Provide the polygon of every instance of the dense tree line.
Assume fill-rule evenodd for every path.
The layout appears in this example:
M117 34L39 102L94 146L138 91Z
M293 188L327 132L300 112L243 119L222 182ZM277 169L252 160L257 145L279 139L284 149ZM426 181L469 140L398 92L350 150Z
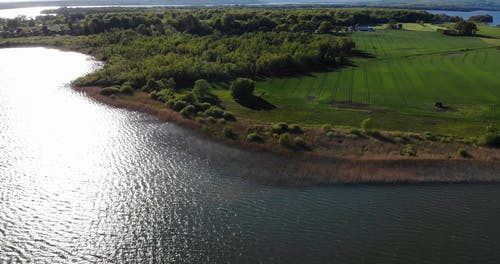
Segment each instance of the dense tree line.
M57 35L88 35L127 29L134 29L146 35L167 34L173 32L200 35L220 34L225 35L239 35L252 32L316 32L327 33L333 31L339 32L355 25L386 23L390 21L405 22L413 22L420 21L436 23L441 22L458 22L459 18L446 16L442 14L434 15L424 11L391 9L367 9L359 8L355 9L337 8L271 9L227 8L156 9L148 10L103 12L98 9L92 10L63 8L56 11L56 16L42 16L32 20L21 17L14 19L0 19L0 26L3 35L7 37L18 36Z

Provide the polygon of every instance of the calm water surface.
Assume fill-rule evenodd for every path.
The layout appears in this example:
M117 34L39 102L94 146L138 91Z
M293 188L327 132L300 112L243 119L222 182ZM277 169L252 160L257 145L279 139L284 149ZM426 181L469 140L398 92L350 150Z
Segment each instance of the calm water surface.
M499 25L500 25L500 11L456 11L436 10L429 10L427 11L433 14L445 14L451 16L458 16L468 20L470 17L480 15L485 15L487 14L492 16L493 18L493 23L490 24L494 26Z
M98 67L97 63L85 55L41 48L0 49L0 263L304 263L498 263L500 256L500 186L466 185L442 186L350 186L303 188L270 187L247 180L246 174L271 174L285 171L279 161L205 141L173 124L159 122L154 117L102 105L71 89L68 82Z

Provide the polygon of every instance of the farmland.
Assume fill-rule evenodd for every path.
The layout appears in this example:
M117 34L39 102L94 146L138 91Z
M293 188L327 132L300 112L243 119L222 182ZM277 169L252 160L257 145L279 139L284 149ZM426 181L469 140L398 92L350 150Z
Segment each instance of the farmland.
M257 83L256 94L277 107L270 111L256 111L245 108L232 101L226 84L219 84L214 92L222 99L227 109L242 117L270 122L282 121L312 126L319 126L328 123L338 126L358 126L360 121L369 117L373 119L377 129L425 132L430 131L436 133L470 136L481 134L488 123L500 125L500 80L498 74L500 63L500 28L480 27L480 37L451 37L437 33L435 25L404 24L404 30L388 30L380 27L374 32L355 32L350 35L360 49L368 55L353 59L352 65L332 72L313 73L308 75L261 79ZM435 108L435 102L441 102L445 108Z

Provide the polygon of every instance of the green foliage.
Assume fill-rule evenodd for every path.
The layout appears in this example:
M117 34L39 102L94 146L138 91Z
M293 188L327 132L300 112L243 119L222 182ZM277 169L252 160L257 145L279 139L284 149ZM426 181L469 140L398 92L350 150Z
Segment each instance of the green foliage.
M201 102L205 100L209 94L209 92L210 84L204 79L200 79L195 82L194 87L192 91L196 98Z
M361 129L365 132L370 132L373 128L373 122L371 118L366 118L368 119L364 119L361 123Z
M417 150L413 145L407 144L401 151L401 155L406 156L413 157L417 156Z
M280 123L273 124L271 128L271 131L274 133L281 134L287 132L289 129L289 127L287 123L283 122L278 122Z
M292 146L291 143L291 139L290 134L286 133L284 133L279 136L279 144L280 146L288 148Z
M187 106L183 108L180 112L184 117L188 117L192 116L196 113L196 109L195 106L191 105L187 105Z
M227 125L225 126L224 126L222 131L224 136L227 138L235 139L234 138L236 137L236 133L234 131L233 127Z
M129 95L133 94L134 90L131 85L130 82L127 82L123 84L120 88L120 93Z
M181 111L182 109L188 105L188 102L178 99L172 99L168 101L167 102L167 106L173 110L177 111Z
M154 91L150 93L150 97L155 100L161 101L162 102L166 102L170 100L175 97L175 93L170 89L163 89L159 91Z
M337 137L338 135L336 132L332 131L328 131L326 134L328 138L332 139L333 138Z
M460 35L464 35L469 36L475 35L478 30L477 26L475 23L467 21L458 21L453 27L454 29L458 31Z
M225 120L230 121L236 121L236 118L233 113L228 111L224 111L222 116Z
M253 96L253 92L255 88L255 83L253 80L246 78L237 78L231 85L230 90L231 88L231 94L234 99L244 101L249 99Z
M211 123L215 123L218 121L214 118L215 117L209 116L207 117L207 121L209 121Z
M307 144L305 140L301 137L297 137L295 138L294 139L294 143L296 147L304 149L307 148Z
M216 118L222 118L224 115L224 110L217 106L211 106L211 107L207 109L204 113L206 114L204 115L210 116Z
M100 94L105 96L109 96L120 92L120 89L116 87L108 87L101 89Z
M323 132L328 132L332 130L332 126L329 124L325 124L321 126L323 127L321 128L325 131Z
M296 124L293 124L288 127L290 128L288 128L291 133L299 134L302 133L302 130L300 126Z
M496 148L500 148L500 135L492 133L486 133L478 138L477 143L479 146Z
M465 158L469 158L470 156L470 155L467 151L467 150L463 148L459 148L457 151L457 153L460 157Z
M257 133L255 132L251 132L253 133L249 133L246 138L247 138L248 141L253 142L263 142L263 140L262 136L261 136Z

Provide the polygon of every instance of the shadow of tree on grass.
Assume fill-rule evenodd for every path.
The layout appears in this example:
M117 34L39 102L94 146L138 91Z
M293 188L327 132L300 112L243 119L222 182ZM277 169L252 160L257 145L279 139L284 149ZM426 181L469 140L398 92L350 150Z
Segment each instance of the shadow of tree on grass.
M270 103L264 99L260 97L254 96L248 98L236 100L236 102L245 107L254 110L263 111L261 110L268 111L278 108L276 106Z

